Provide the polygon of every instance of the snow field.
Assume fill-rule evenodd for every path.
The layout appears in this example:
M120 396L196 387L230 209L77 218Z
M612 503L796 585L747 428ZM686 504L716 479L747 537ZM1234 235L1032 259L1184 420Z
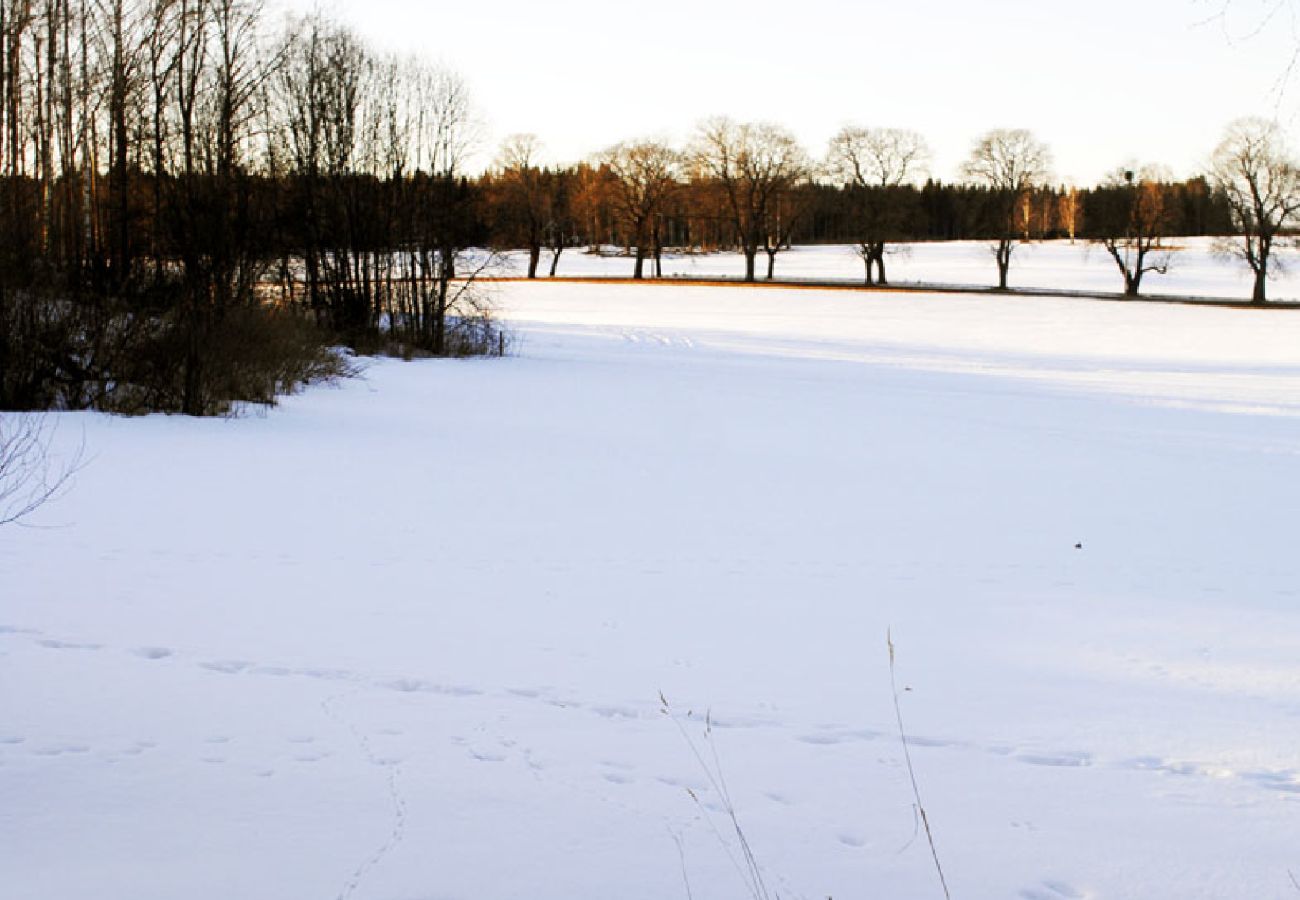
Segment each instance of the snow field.
M1300 582L1291 520L1300 503L1300 318L1278 311L1204 309L1052 299L890 295L766 289L506 284L499 298L520 339L507 360L372 362L364 379L307 392L262 415L219 421L61 416L59 440L94 454L71 494L41 514L43 528L0 532L0 863L9 898L476 898L685 897L748 897L719 793L661 707L659 693L708 761L715 747L735 808L769 884L783 896L936 898L939 888L914 816L894 720L884 633L892 629L917 774L954 897L1289 897L1300 829Z
M1102 246L1083 241L1054 240L1020 244L1014 252L1009 280L1011 288L1121 293L1124 282L1115 264ZM1172 238L1170 246L1176 248L1168 274L1147 273L1142 282L1142 294L1150 296L1200 296L1249 300L1252 286L1249 271L1241 261L1216 254L1211 237ZM894 244L886 258L887 274L894 283L916 282L981 287L995 287L998 279L989 241L953 241ZM778 279L829 279L860 281L865 276L861 260L851 245L799 245L777 255L775 274ZM737 252L701 254L664 254L664 276L741 278L744 271L743 257ZM566 250L561 256L557 276L631 277L633 260L609 247L607 255L593 255L581 249ZM1295 273L1296 250L1279 244L1274 259L1277 269L1268 286L1270 300L1300 300L1300 281ZM507 254L512 273L526 272L526 254ZM550 253L542 253L542 276L549 270ZM760 254L759 276L766 274L766 255Z

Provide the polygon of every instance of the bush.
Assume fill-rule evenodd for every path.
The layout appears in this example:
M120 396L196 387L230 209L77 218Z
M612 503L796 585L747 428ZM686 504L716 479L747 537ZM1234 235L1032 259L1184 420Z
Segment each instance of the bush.
M305 384L346 377L355 371L348 353L332 345L327 334L302 313L269 305L241 305L221 310L187 308L177 301L179 291L156 288L127 301L60 297L51 290L32 288L8 292L0 304L0 408L19 410L94 408L118 413L181 412L199 415L224 414L237 403L274 404L277 396L293 392Z

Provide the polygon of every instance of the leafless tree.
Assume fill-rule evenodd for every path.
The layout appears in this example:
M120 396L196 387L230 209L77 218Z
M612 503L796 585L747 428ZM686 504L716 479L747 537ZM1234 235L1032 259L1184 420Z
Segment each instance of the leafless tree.
M1051 163L1050 150L1028 131L1022 129L989 131L977 140L963 168L965 177L988 190L990 225L999 236L992 248L998 269L999 289L1006 290L1011 258L1019 239L1024 205L1032 190L1046 181Z
M548 238L549 212L549 179L539 166L542 144L535 134L516 134L507 137L502 143L497 155L495 187L503 234L522 243L528 253L527 278L536 278L542 249Z
M418 61L411 62L408 75L413 115L413 156L417 174L427 173L428 178L420 180L428 197L427 210L417 228L416 252L421 280L432 278L433 294L422 299L432 352L439 355L449 352L448 319L461 311L468 313L480 310L484 301L476 279L494 262L486 256L464 266L460 265L468 250L485 242L478 227L476 192L465 182L462 171L466 160L482 140L482 126L465 81L455 71Z
M853 197L858 251L866 268L866 283L887 284L884 258L888 241L894 239L902 225L903 205L898 188L914 182L925 174L931 154L925 139L914 131L882 128L870 129L849 126L844 128L831 139L827 154L826 166L831 178Z
M767 226L764 231L764 243L762 248L767 255L766 280L773 280L777 254L791 247L795 233L802 225L813 207L814 199L811 183L799 183L780 193L770 205L767 216Z
M745 260L745 281L755 281L755 260L778 199L808 179L812 167L807 155L789 131L771 123L738 123L724 116L704 121L699 127L689 155L697 174L715 180L721 187L730 221Z
M43 416L35 414L10 414L0 415L0 526L19 523L64 492L70 485L71 479L82 466L83 448L62 460L55 458L51 451L52 428Z
M547 212L545 232L545 242L552 254L548 273L550 277L556 277L560 255L575 240L577 229L575 194L578 189L578 171L572 168L558 168L543 173Z
M301 206L306 242L302 250L309 306L322 321L328 315L341 327L358 277L358 259L343 248L354 245L355 223L350 220L344 177L358 169L365 123L362 117L372 60L353 32L318 13L290 21L279 48L280 63L271 76L269 99L273 105L272 120L278 124L274 140L301 185Z
M1097 243L1104 247L1124 278L1124 296L1137 297L1145 273L1167 274L1174 252L1165 242L1174 217L1168 190L1169 176L1156 165L1139 167L1121 167L1110 174L1093 196L1094 213L1093 230L1098 233Z
M668 202L680 186L682 155L664 143L652 140L619 143L600 154L599 160L612 179L614 200L627 229L627 234L635 246L634 278L642 279L644 271L644 261L648 250L655 262L656 276L662 275L660 264L662 248L661 220Z
M1258 118L1245 118L1232 123L1212 155L1210 169L1215 184L1227 199L1238 236L1220 244L1224 251L1242 260L1254 275L1252 303L1266 302L1266 280L1279 266L1273 254L1280 234L1300 213L1300 172L1279 126L1274 122Z
M435 176L460 177L467 158L480 146L483 136L483 127L472 101L467 82L457 73L445 67L413 59L408 65L412 106L415 118L414 133L415 146L414 163L416 169Z

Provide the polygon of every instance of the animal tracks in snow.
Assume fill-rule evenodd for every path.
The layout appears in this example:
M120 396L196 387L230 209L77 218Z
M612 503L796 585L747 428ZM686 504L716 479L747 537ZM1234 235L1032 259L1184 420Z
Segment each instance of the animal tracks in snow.
M102 645L93 643L82 643L49 639L43 639L36 642L41 646L48 649L63 650L71 650L94 651L102 649Z
M667 333L643 329L623 329L620 334L624 342L633 345L642 344L659 347L673 347L691 350L695 349L696 345L693 339L685 335Z
M1084 767L1092 764L1092 759L1089 754L1081 752L1065 752L1063 753L1025 753L1011 756L1017 761L1036 766L1063 767Z
M250 668L253 664L247 661L235 660L219 660L198 663L201 667L215 672L226 674L239 674Z
M1064 882L1056 880L1048 880L1020 891L1019 897L1023 900L1085 900L1089 895Z
M658 717L657 704L592 703L559 694L551 687L519 685L497 688L443 682L415 676L382 678L342 668L285 666L240 658L193 658L173 648L159 645L140 645L116 650L149 666L165 661L170 665L191 665L202 671L224 677L299 679L354 685L357 690L379 690L415 697L428 697L453 702L489 697L585 715L609 723L609 727L632 726ZM1300 796L1300 769L1238 770L1222 765L1148 755L1106 760L1084 750L1017 745L1004 742L983 744L934 735L908 735L908 746L922 752L978 752L1039 768L1080 771L1097 768L1122 769L1166 776L1235 779L1254 788L1279 794ZM758 729L789 734L790 739L808 747L811 752L828 752L872 742L884 748L898 741L894 731L829 724L807 727L769 717L711 717L710 724L716 729ZM42 742L18 733L0 733L0 762L18 752L45 759L75 757L93 752L91 747L78 741ZM114 653L113 648L99 642L58 638L33 629L0 624L0 639L27 639L42 649L87 654ZM312 746L315 736L293 735L286 741L292 749L287 759L297 763L314 763L329 757L330 751ZM477 762L500 763L508 760L510 746L487 748L464 741L469 756ZM635 780L629 770L608 762L601 764L600 777L608 784L623 785ZM156 745L144 741L109 752L115 758L137 756ZM656 778L661 784L701 791L704 787L669 778ZM376 765L395 765L401 759L391 754L369 756ZM517 748L534 771L541 767L527 748ZM771 802L790 803L784 795L768 793ZM382 733L391 738L403 735L401 729L388 728ZM227 761L209 752L203 759L214 764ZM208 745L226 744L230 737L208 738ZM259 769L254 774L269 775L271 770Z

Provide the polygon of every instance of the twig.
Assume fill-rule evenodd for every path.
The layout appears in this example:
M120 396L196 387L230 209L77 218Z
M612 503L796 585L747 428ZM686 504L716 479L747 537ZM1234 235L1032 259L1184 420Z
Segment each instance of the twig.
M671 719L716 793L722 801L723 809L730 821L741 849L743 864L737 859L696 793L688 787L685 791L702 811L706 820L744 881L751 896L756 900L772 900L772 895L766 885L755 855L741 825L727 787L716 745L712 740L711 714L706 713L704 739L709 744L712 766L706 759L678 717L674 716L667 700L660 691L661 713Z
M671 835L673 840L677 847L681 866L681 871L686 894L687 900L693 900L693 896L686 863L683 843L680 836L676 833L672 831Z
M84 434L81 444L70 458L64 458L58 465L50 452L55 430L40 413L0 416L0 526L7 524L25 524L22 520L64 493L74 476L86 464Z
M932 856L945 898L951 900L951 896L948 888L926 812L921 799L904 727L895 672L895 646L892 641L892 633L887 629L887 642L889 658L891 688L899 733L915 803L915 809L918 813L928 841Z

